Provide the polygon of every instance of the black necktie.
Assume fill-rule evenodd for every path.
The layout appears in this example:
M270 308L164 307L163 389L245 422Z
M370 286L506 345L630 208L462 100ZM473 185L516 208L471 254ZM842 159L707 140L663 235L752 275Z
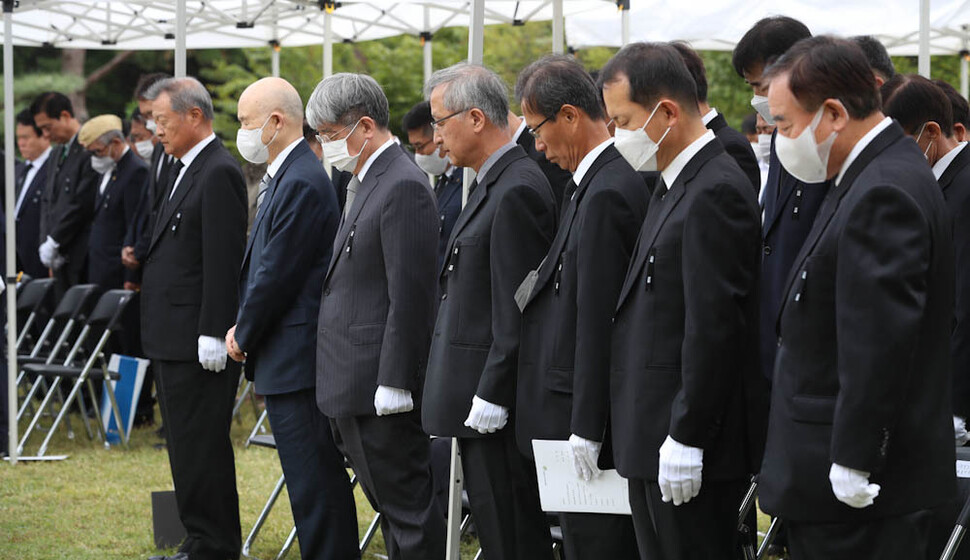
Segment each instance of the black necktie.
M18 197L24 186L26 181L26 178L33 166L31 162L27 162L23 167L21 172L17 179L16 186L16 192Z
M661 199L666 195L669 189L661 175L658 179L655 189L655 195Z
M264 201L265 195L268 188L268 183L270 182L271 178L268 173L265 173L260 182L258 188L258 192L256 202L257 212L260 207Z
M476 177L471 184L468 191L469 195L474 192L478 185L478 181Z
M180 159L176 159L168 171L167 182L167 187L164 193L161 201L160 208L164 208L172 196L174 189L180 173L184 166Z
M577 186L574 180L570 179L566 185L564 191L564 198L563 203L566 204L574 195L576 191Z

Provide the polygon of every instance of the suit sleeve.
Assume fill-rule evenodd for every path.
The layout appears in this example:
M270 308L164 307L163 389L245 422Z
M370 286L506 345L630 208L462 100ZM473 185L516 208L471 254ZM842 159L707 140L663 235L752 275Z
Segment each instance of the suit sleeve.
M682 387L675 397L671 409L670 435L680 443L694 447L705 448L728 403L726 398L742 380L738 374L743 363L742 349L743 333L758 326L746 324L744 303L757 296L755 291L758 268L759 222L753 202L747 201L741 191L746 185L717 184L714 188L698 193L685 220L682 245L682 267L685 309L684 338L681 355L682 365Z
M612 319L639 231L642 219L620 192L615 190L603 190L593 194L585 204L577 250L576 345L571 422L572 433L593 441L603 441L608 412Z
M94 209L95 193L102 177L91 168L90 157L86 157L79 167L75 190L70 196L58 201L60 208L59 214L54 217L55 222L48 234L61 245L70 245L74 240L91 222ZM60 197L65 197L63 192Z
M245 245L247 215L245 185L241 171L234 161L217 161L208 163L213 167L197 179L202 183L196 187L202 189L202 234L201 247L203 276L202 299L198 329L200 335L223 338L235 320L238 303L238 277Z
M133 232L137 231L140 218L140 211L142 204L143 193L145 192L148 178L148 168L141 166L134 170L131 182L126 186L127 190L124 194L124 216L126 227L126 231L135 237ZM125 268L124 273L126 281L138 283L140 276L139 271L133 271ZM124 246L128 246L128 234L126 234ZM120 260L120 253L118 257Z
M749 143L745 140L744 142L730 142L726 143L725 148L727 152L737 163L754 188L756 193L760 192L761 188L761 172L755 155Z
M406 180L389 186L390 190L381 212L380 232L389 302L378 372L378 384L418 393L422 388L420 384L427 361L434 312L436 288L435 277L438 240L438 218L435 199L428 186L412 180Z
M511 408L515 398L515 376L517 368L521 315L514 299L515 291L529 272L537 267L547 253L554 235L556 219L553 201L542 197L538 190L528 185L519 185L509 190L498 203L491 230L490 241L490 257L492 342L476 392L478 397L494 404Z
M290 308L300 292L321 252L333 243L337 211L334 205L326 206L322 192L302 178L278 186L260 226L268 229L267 239L257 260L250 263L255 270L239 309L235 336L238 346L245 352L257 347L268 330L277 328L280 320Z
M965 418L970 415L970 197L964 197L959 203L959 207L955 209L953 222L954 226L955 282L955 320L951 342L953 361L953 406L954 414Z
M927 297L927 278L931 257L931 233L927 220L910 196L897 188L887 186L870 189L852 208L838 242L835 298L839 388L834 417L830 460L840 465L868 472L877 472L883 463L884 446L888 443L889 431L905 402L905 389L910 382L908 376Z

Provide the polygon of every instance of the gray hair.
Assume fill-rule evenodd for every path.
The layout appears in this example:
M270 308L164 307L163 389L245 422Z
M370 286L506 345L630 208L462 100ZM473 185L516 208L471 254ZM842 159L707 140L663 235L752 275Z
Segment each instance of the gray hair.
M123 142L127 141L126 140L122 131L116 129L112 129L101 135L97 140L106 146L112 142L115 139L121 140Z
M182 78L169 78L158 81L148 89L145 95L145 99L153 101L163 93L169 96L172 110L178 114L184 115L194 108L199 108L202 112L205 121L212 121L214 117L214 112L211 98L207 90L197 79L190 77Z
M329 123L349 125L365 116L372 118L380 129L387 129L389 122L389 103L379 84L371 77L365 74L337 73L319 82L308 100L305 115L310 126L317 129L325 123Z
M494 126L507 129L509 108L508 89L504 81L493 71L483 66L462 62L437 71L431 76L425 88L425 96L429 99L434 89L440 86L448 86L443 93L443 104L448 111L458 111L479 108Z

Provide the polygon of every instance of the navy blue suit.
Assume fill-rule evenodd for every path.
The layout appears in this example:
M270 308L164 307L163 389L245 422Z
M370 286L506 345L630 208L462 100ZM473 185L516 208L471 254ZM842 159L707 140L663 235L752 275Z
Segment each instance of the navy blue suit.
M332 184L305 140L300 140L273 175L252 226L244 257L239 284L240 304L235 335L238 347L247 353L246 375L254 380L256 393L263 394L287 483L303 559L341 559L358 557L356 515L351 487L344 466L344 461L334 443L328 419L317 409L315 395L315 366L316 332L323 279L330 258L340 214Z
M25 195L16 216L17 269L35 278L48 277L48 268L41 263L38 251L39 247L40 235L41 197L47 181L47 176L54 150L40 167L27 187L28 191ZM18 196L22 187L19 183L22 179L18 172Z
M438 270L442 266L449 239L462 208L463 168L455 168L450 176L443 174L437 178L434 189L437 200L438 211L440 222L440 227L438 251Z
M104 193L98 192L103 174L96 183L94 216L89 237L88 268L88 281L97 284L106 290L122 288L125 280L131 280L129 271L125 269L121 261L121 252L127 230L136 220L139 203L147 181L149 170L147 165L132 151L128 149L111 172L111 177L104 189Z
M781 165L775 152L773 136L770 153L769 171L761 201L764 211L764 220L762 230L762 243L760 327L760 345L761 367L766 379L771 380L777 346L775 327L788 274L811 228L822 201L829 188L829 183L806 184L791 176Z

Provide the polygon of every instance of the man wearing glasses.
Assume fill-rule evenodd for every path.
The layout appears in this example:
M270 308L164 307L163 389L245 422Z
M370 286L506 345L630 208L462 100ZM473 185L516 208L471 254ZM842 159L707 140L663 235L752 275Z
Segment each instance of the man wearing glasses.
M555 233L557 212L553 191L539 168L520 147L512 143L508 131L508 91L501 79L493 72L480 66L459 64L434 73L426 86L430 99L435 141L454 165L472 168L478 176L472 183L468 200L450 236L446 259L439 275L441 298L424 389L423 427L428 434L458 438L466 487L484 556L491 560L552 558L548 524L539 504L535 472L516 448L510 410L514 402L521 315L513 297L523 278L539 265Z

